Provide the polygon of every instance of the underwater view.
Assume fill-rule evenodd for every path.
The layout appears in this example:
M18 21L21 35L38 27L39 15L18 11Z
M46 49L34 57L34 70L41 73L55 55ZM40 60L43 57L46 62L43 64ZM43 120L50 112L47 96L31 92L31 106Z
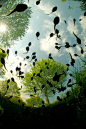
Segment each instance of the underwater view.
M0 127L4 128L9 127L21 127L25 128L29 125L30 129L36 128L51 128L55 129L58 127L64 127L68 128L71 127L82 128L86 128L86 51L86 0L23 0L0 0Z

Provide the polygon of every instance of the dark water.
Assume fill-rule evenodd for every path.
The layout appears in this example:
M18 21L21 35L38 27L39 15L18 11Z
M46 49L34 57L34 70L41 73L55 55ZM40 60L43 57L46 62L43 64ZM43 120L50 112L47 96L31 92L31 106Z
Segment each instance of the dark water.
M26 87L21 83L21 79L20 79L14 75L16 75L15 67L19 66L20 61L22 64L21 68L23 72L24 70L24 74L30 71L30 66L33 62L32 60L30 63L30 59L26 59L24 62L23 59L27 56L31 56L32 52L36 52L38 62L39 61L43 58L44 59L48 59L49 52L50 53L51 53L54 60L58 62L61 61L61 64L65 65L65 64L69 63L70 65L71 59L69 54L70 52L72 56L75 60L74 67L70 66L69 72L71 73L71 72L74 68L75 67L79 68L82 64L81 60L77 57L74 56L75 53L79 55L83 58L84 58L85 54L85 49L86 35L85 37L86 30L85 25L86 27L86 17L84 16L85 8L85 2L77 1L69 1L53 0L47 0L40 1L40 4L36 5L36 1L34 0L26 0L24 4L27 4L29 8L23 12L16 12L10 15L11 16L5 16L8 14L15 8L17 4L22 2L22 0L14 0L13 2L10 0L8 1L0 8L0 22L2 25L0 29L0 47L6 51L8 49L10 50L8 58L7 57L5 58L6 66L8 72L6 71L5 75L1 76L1 80L9 79L13 77L17 83L19 87L23 86L21 93L21 96L24 100L29 97L29 92L26 96L23 92L23 91ZM56 29L60 30L59 31L59 36L60 34L61 38L60 40L58 37L56 41L56 35L50 38L50 33L55 33L53 19L57 16L60 18L60 22L56 25ZM76 46L77 47L72 47L68 48L62 47L59 52L55 47L55 43L57 43L62 44L59 46L65 46L66 41L67 42L72 46L73 44L77 44ZM64 92L59 93L57 92L56 94L51 97L49 97L50 101L51 102L56 101L56 97L57 95L62 96L64 96ZM81 44L78 44L75 37L73 33L73 31L81 40ZM26 50L26 46L27 46L29 42L31 42L31 46L29 48L29 52L25 55ZM57 10L54 12L52 12L53 7L57 6ZM67 76L67 81L66 79L65 84L68 82L69 78L72 78L69 76ZM37 38L35 33L40 32L38 39ZM84 50L84 52L82 55L81 52L81 46ZM15 51L19 52L18 53L17 56L15 55ZM14 74L11 74L10 70L12 70ZM8 95L12 95L10 90ZM69 88L68 88L64 91L67 92ZM45 100L45 96L42 96L44 100ZM73 20L73 19L75 19L75 25ZM80 22L79 19L83 19ZM24 64L28 64L25 67ZM66 23L64 21L65 19ZM83 6L80 5L82 4ZM46 14L51 14L49 15ZM80 61L80 66L79 64ZM15 92L14 95L16 94Z

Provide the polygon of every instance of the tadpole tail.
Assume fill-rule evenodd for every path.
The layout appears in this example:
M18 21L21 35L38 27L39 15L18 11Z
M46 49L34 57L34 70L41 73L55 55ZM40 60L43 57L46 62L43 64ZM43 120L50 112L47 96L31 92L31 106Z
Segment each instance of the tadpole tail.
M17 10L15 9L7 15L5 16L8 16L15 12Z
M28 52L24 53L22 54L27 54Z
M37 40L40 40L38 38L37 36Z
M78 38L74 32L73 33L76 38Z
M50 14L46 14L46 15L50 15L52 12Z
M8 71L5 66L4 64L4 68Z
M54 30L56 30L56 25L54 23Z

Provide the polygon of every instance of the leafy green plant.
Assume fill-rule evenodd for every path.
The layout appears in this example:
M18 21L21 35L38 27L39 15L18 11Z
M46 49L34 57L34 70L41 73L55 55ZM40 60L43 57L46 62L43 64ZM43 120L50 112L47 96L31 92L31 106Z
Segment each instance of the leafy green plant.
M6 96L10 97L12 94L13 96L20 96L20 91L18 90L18 85L12 81L9 82L9 87L8 90L7 90L7 80L0 81L0 90L4 94L6 93ZM7 91L7 92L6 92Z
M74 84L76 85L72 88L71 89L71 96L76 99L77 110L77 114L78 120L82 120L82 122L85 118L86 120L86 107L85 109L86 105L85 102L86 104L86 59L83 59L79 58L82 60L83 64L83 65L79 67L79 70L77 67L75 71L75 68L73 72L72 70L72 73L75 78L75 82L78 83L79 83L80 80L82 82L82 86L79 86L78 84Z
M10 98L10 101L14 103L15 104L16 104L20 105L25 104L22 99L18 96L13 96L15 97Z

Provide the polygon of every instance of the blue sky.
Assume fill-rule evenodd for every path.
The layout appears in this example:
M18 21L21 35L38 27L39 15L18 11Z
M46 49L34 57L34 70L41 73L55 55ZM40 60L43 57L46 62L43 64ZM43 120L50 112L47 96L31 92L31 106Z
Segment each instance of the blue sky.
M9 57L7 61L6 68L7 66L8 71L13 70L15 75L15 68L18 64L19 67L19 63L22 62L23 65L22 66L22 71L27 72L30 70L30 64L28 60L21 62L26 55L23 54L28 43L31 42L32 44L30 48L30 50L28 54L31 55L31 54L34 50L37 54L37 59L40 60L43 58L46 59L48 58L48 54L51 53L52 53L52 57L57 61L61 61L62 64L70 63L71 59L69 53L70 52L72 56L75 60L75 64L74 65L75 67L79 67L78 65L78 61L80 61L79 57L75 57L74 54L75 53L81 55L80 52L80 46L82 46L84 49L85 52L86 37L85 36L86 30L85 25L86 27L86 17L84 17L82 21L79 21L79 18L82 18L84 13L85 12L81 12L79 6L80 6L80 2L76 1L71 1L61 2L61 0L52 0L41 0L39 5L36 5L36 0L29 0L29 2L28 4L28 0L26 0L25 3L30 7L32 7L32 12L30 20L29 28L26 33L25 37L22 38L22 40L16 41L15 40L16 45L15 45L10 48L10 52ZM77 44L76 39L73 34L73 30L80 39L81 37L82 44L74 48L66 48L62 47L59 53L57 49L55 49L55 43L58 43L63 45L64 46L66 42L69 42L70 45ZM55 27L59 30L59 34L61 35L62 40L58 39L56 41L56 36L53 36L53 37L49 39L49 37L50 33L54 33L54 28L53 19L57 16L59 16L60 20L60 23ZM9 72L7 72L4 77L5 79L9 77L9 78L14 76ZM45 15L51 13L52 9L55 6L57 6L57 11L49 15ZM21 86L20 80L15 76L14 77L19 86ZM56 100L56 96L58 93L54 96L55 97L50 98L50 102L52 102ZM40 32L39 40L37 40L36 36L36 32ZM21 95L24 100L29 96L26 96L22 93ZM18 55L19 56L15 57L15 53L16 49L18 51ZM76 25L74 26L73 18L77 19L76 20ZM69 5L74 9L68 9ZM67 22L67 26L64 22L65 19ZM84 57L85 53L84 51L84 55L83 53L82 58ZM25 63L29 64L26 66L24 66ZM72 70L72 66L70 66L71 71ZM59 94L62 95L63 93ZM18 57L19 59L19 60L17 59ZM50 44L50 48L49 46Z

